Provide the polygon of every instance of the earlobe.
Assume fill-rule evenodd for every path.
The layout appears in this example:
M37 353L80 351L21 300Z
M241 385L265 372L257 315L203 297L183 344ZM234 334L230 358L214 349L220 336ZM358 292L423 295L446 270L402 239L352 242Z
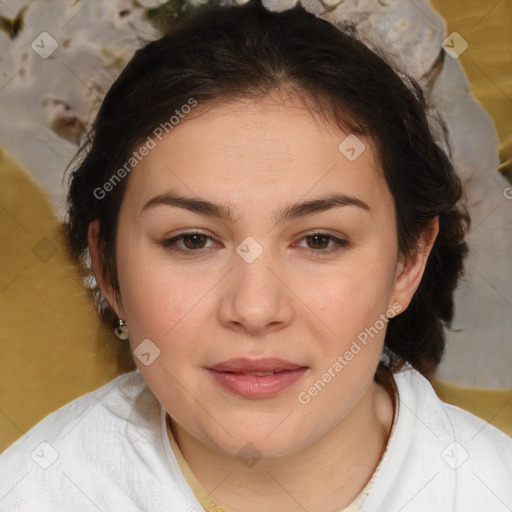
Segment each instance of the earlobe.
M88 244L92 267L95 278L100 288L102 293L111 307L119 317L119 306L115 292L111 284L105 276L103 262L102 258L101 243L99 235L100 225L99 220L97 219L89 224L88 231Z
M424 273L429 256L439 231L439 218L437 215L423 232L418 242L416 249L410 253L407 257L401 258L397 265L396 275L395 276L394 295L395 300L401 304L405 310L408 306L414 294L419 286Z

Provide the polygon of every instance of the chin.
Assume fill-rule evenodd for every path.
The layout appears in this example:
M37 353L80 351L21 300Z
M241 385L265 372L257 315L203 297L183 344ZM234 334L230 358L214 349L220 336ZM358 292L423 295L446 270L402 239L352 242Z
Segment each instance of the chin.
M256 417L252 423L246 414L244 422L239 422L234 419L228 422L223 422L222 426L227 430L220 427L214 432L205 433L207 440L203 440L212 448L238 458L250 457L257 458L273 458L287 456L307 446L308 433L298 425L290 422L287 426L286 414L279 413L272 417L268 417L263 421L259 421Z

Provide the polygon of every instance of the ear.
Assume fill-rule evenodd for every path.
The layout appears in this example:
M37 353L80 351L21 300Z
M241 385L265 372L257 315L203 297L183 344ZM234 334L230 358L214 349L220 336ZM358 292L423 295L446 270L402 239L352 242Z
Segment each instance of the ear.
M395 280L393 288L393 301L401 304L404 310L408 307L414 294L419 286L422 279L429 255L439 231L439 216L436 216L425 229L419 239L416 248L408 255L401 258L397 265Z
M99 236L100 228L100 221L97 219L90 223L88 229L88 242L93 272L101 291L111 307L120 318L125 318L120 298L116 293L112 284L105 276L102 254L102 244Z

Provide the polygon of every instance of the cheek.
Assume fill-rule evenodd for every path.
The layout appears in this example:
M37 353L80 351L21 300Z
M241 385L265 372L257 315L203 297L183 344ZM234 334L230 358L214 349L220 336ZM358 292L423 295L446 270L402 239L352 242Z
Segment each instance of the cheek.
M147 273L140 272L140 275L130 278L123 290L123 302L130 328L130 332L137 338L150 338L158 345L163 347L168 339L174 338L183 339L187 326L196 325L201 325L200 317L203 309L201 305L201 297L207 292L207 288L195 286L191 283L184 283L180 278L165 276L153 269Z
M182 271L172 267L160 257L159 250L152 247L137 238L136 234L129 232L120 232L117 253L117 266L123 306L130 331L130 339L135 345L147 337L159 345L163 344L166 338L181 327L180 319L194 315L194 307L205 293L205 284L203 280L184 275Z
M394 277L394 265L392 260L386 261L385 256L379 257L365 257L359 254L333 270L329 275L316 280L316 287L314 281L308 282L307 302L313 312L318 312L320 317L339 334L343 334L345 340L348 334L354 336L376 321L380 315L387 311Z
M313 312L322 311L318 315L329 328L329 332L323 337L321 346L317 346L319 357L316 362L311 376L302 388L302 405L307 401L311 407L310 413L322 415L327 423L339 421L339 416L347 412L372 381L374 371L379 361L387 325L381 318L389 308L389 291L392 280L392 265L386 264L379 258L362 258L338 271L330 280L324 280L323 294L318 290L311 298ZM338 408L332 409L331 404L339 404ZM312 322L315 315L310 315Z

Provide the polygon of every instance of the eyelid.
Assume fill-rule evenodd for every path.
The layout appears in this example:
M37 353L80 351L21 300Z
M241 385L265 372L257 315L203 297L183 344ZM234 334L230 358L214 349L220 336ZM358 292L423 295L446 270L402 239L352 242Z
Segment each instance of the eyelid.
M170 246L174 242L178 241L183 238L187 236L194 235L201 235L205 237L210 240L214 241L218 243L221 242L217 238L199 229L191 229L193 230L184 231L174 236L168 238L164 238L159 244L166 246ZM195 251L188 249L189 250L182 250L190 253L195 252L199 252L199 249Z
M337 236L332 234L327 231L323 231L320 229L315 229L315 230L303 233L301 235L299 240L302 241L308 237L317 235L325 237L329 239L329 241L335 243L332 247L325 249L321 249L315 250L316 249L303 248L312 255L320 257L324 255L328 255L338 251L349 246L349 242L346 236L342 234L342 237Z
M317 249L301 248L312 254L319 256L326 255L346 247L350 244L349 243L344 234L343 239L326 231L323 231L319 228L300 234L299 241L302 241L308 237L317 235L327 237L330 242L334 242L334 246L327 249ZM171 246L187 236L195 235L199 235L203 236L209 240L220 243L219 239L197 228L192 230L182 232L170 238L167 238L158 243L167 249L177 253L188 254L200 253L208 250L210 248L187 249L183 249Z

